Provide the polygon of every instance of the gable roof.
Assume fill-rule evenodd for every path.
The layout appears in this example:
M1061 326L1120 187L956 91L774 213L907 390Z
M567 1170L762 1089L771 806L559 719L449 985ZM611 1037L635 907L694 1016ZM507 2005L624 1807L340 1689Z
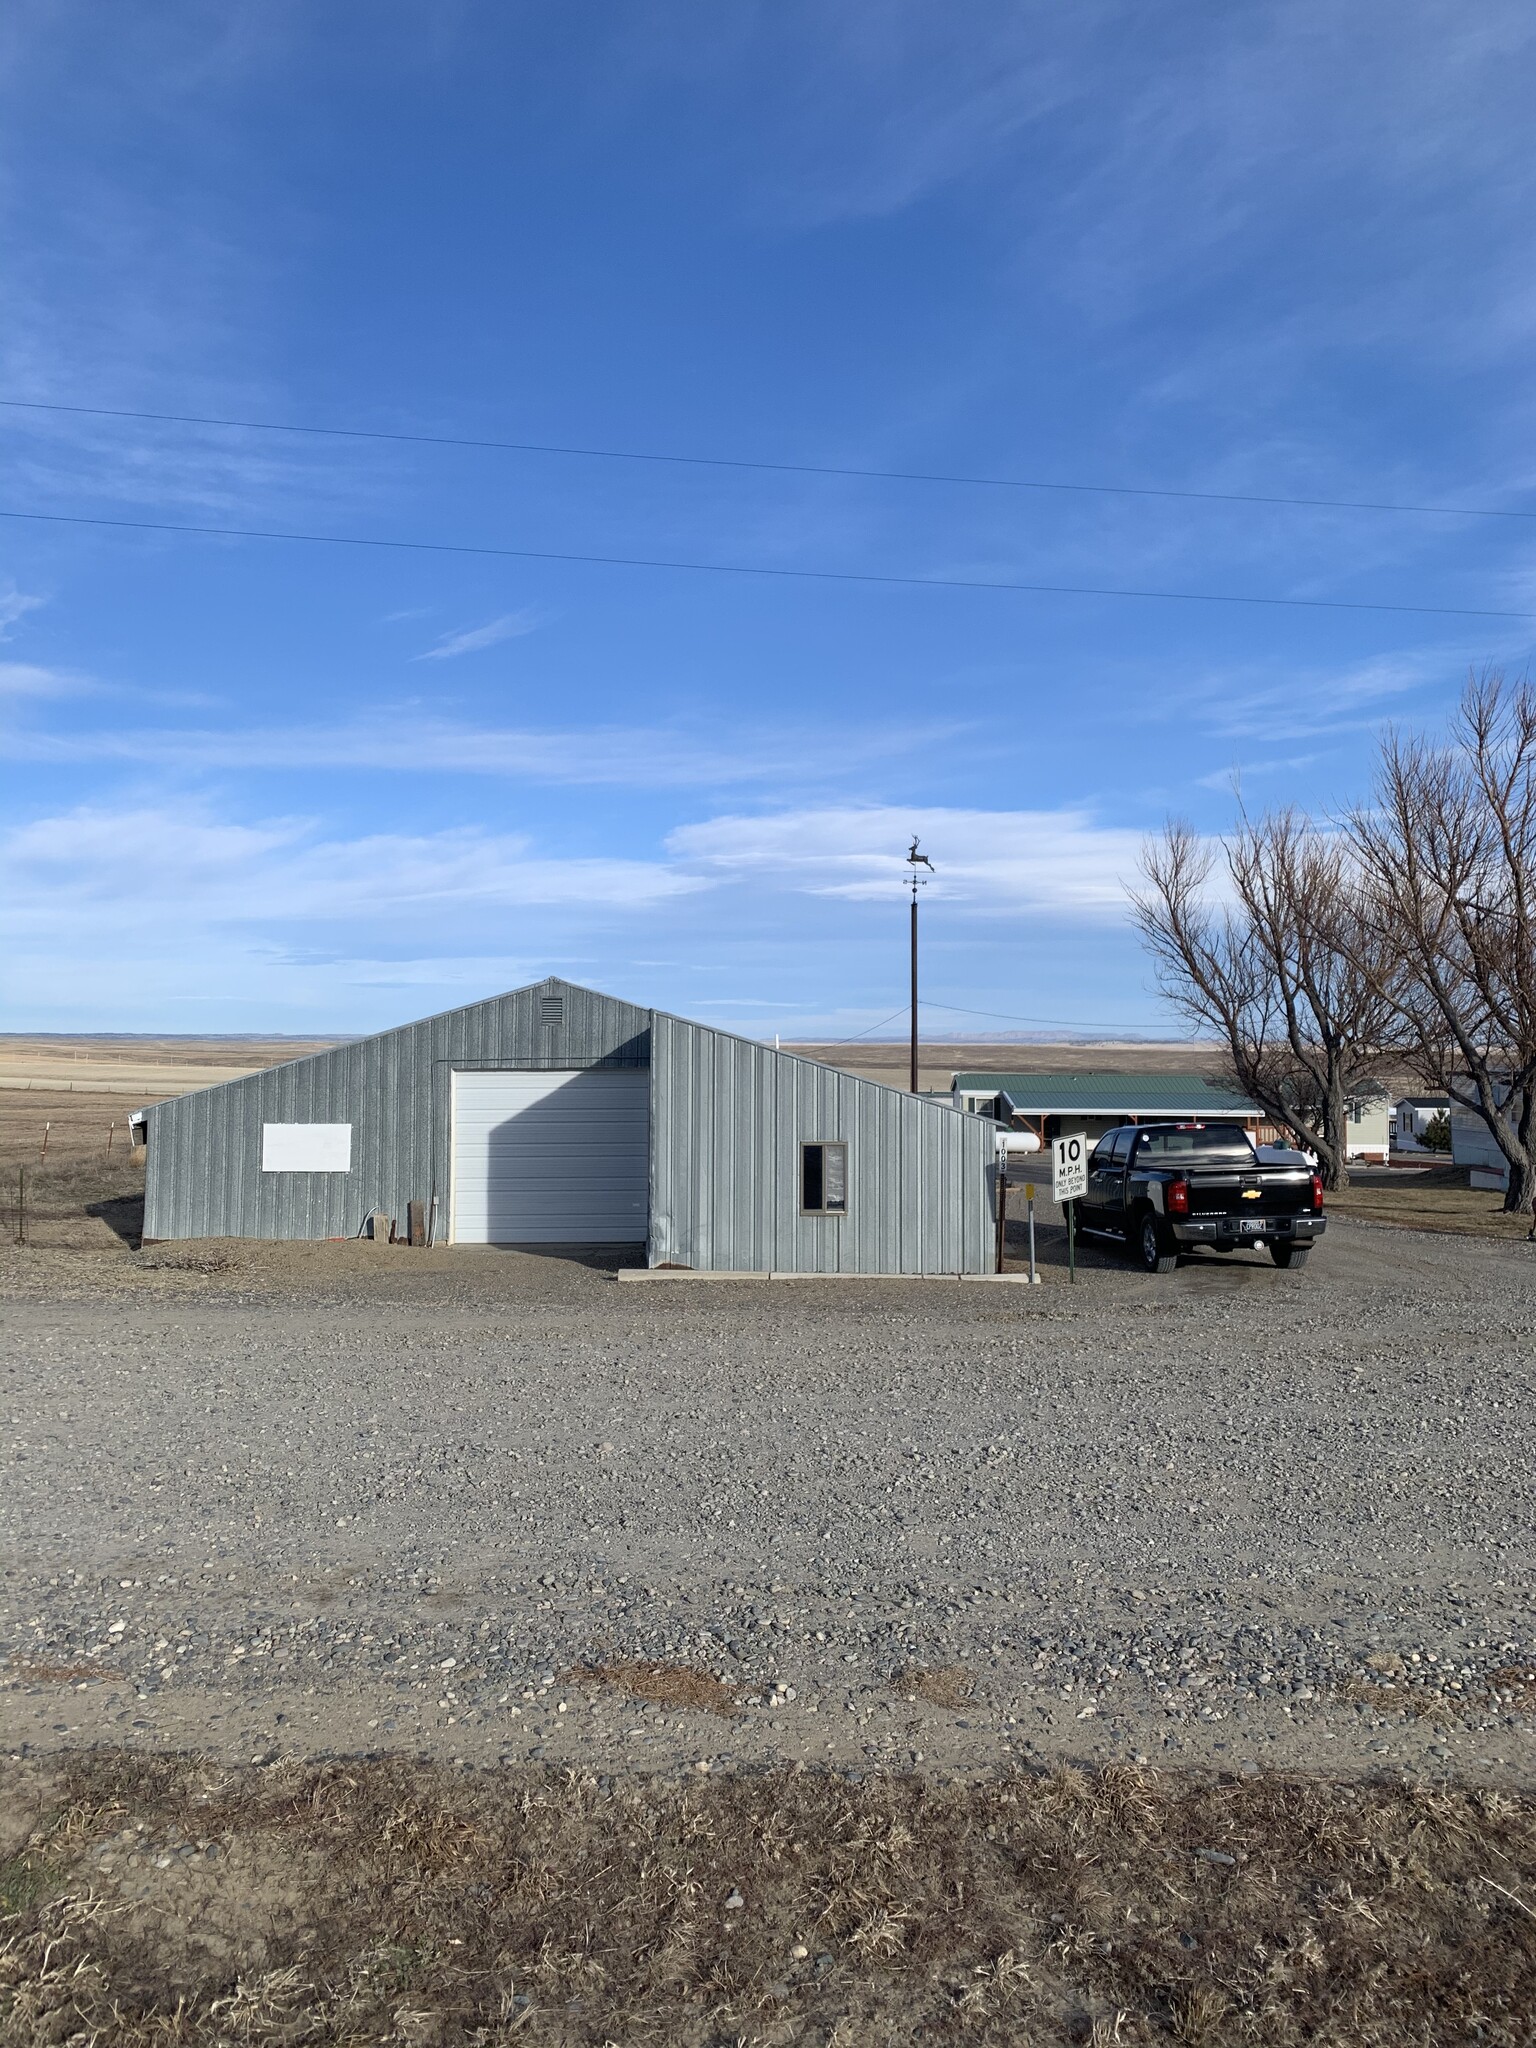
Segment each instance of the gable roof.
M1100 1116L1149 1116L1262 1115L1258 1106L1244 1096L1192 1075L1177 1073L1004 1073L970 1072L954 1074L952 1086L958 1092L1003 1094L1014 1111L1029 1114L1079 1113Z
M130 1121L142 1124L192 1099L255 1088L259 1094L286 1075L301 1083L305 1069L316 1076L345 1067L355 1070L379 1052L402 1061L422 1058L534 1067L550 1063L539 1058L538 1015L529 1006L537 1001L561 998L561 1031L574 1021L564 998L574 998L578 1030L590 1047L594 1034L611 1056L616 1033L628 1032L635 1043L661 1019L769 1054L779 1064L813 1068L910 1101L917 1100L938 1115L957 1115L948 1091L914 1097L905 1089L733 1033L714 1025L645 1006L551 975L519 987L364 1035L349 1036L315 1051L147 1105L131 1113ZM648 1064L649 1050L642 1057L621 1063ZM590 1058L577 1058L572 1064L592 1064Z

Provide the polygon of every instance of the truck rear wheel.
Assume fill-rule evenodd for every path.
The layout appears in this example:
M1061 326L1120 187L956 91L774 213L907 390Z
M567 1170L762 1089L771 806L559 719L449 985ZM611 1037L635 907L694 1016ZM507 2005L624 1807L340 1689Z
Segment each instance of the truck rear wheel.
M1292 1269L1304 1267L1312 1247L1308 1245L1299 1245L1276 1242L1271 1245L1271 1254L1275 1264L1279 1267Z
M1139 1231L1135 1240L1144 1270L1151 1274L1162 1275L1173 1271L1177 1263L1177 1250L1167 1245L1156 1218L1151 1212L1142 1215Z

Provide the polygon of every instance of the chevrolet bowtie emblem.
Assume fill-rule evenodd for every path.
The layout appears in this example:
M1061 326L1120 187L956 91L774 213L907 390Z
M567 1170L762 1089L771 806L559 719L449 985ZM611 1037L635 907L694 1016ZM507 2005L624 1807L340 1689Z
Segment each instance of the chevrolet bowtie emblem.
M1242 1191L1242 1198L1246 1200L1254 1200L1259 1199L1261 1190L1255 1189L1248 1189Z

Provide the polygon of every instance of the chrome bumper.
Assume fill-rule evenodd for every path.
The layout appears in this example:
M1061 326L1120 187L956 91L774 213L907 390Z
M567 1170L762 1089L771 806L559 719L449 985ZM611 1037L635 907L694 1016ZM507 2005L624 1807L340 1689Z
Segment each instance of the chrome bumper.
M1271 1241L1310 1241L1322 1235L1326 1228L1327 1217L1313 1212L1289 1216L1266 1217L1224 1216L1201 1216L1165 1219L1177 1243L1194 1245L1228 1239L1234 1243L1263 1243Z

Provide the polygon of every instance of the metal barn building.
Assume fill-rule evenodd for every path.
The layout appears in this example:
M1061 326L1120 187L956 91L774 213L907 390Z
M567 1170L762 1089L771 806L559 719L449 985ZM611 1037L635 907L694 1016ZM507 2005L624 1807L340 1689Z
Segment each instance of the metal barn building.
M553 979L149 1107L134 1118L147 1149L145 1240L226 1237L317 1239L358 1235L372 1212L403 1219L414 1202L433 1218L433 1241L466 1244L627 1243L644 1246L648 1263L714 1270L849 1273L989 1272L995 1260L996 1146L991 1122L758 1043Z

